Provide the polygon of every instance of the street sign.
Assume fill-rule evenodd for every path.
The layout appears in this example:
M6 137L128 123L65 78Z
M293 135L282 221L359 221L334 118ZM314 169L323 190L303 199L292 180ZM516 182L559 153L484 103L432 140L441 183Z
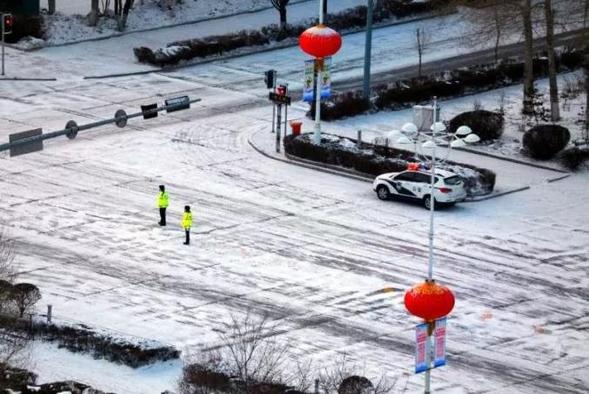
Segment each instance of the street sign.
M43 150L43 140L34 141L14 146L10 148L10 156L12 157ZM11 143L16 142L20 140L32 137L36 137L42 135L42 130L42 128L35 129L13 134L9 135L9 142Z
M442 318L435 321L435 327L433 332L434 340L434 368L442 366L446 364L446 330L447 318Z
M127 113L122 109L120 109L115 112L115 123L118 127L123 128L127 125L128 118Z
M416 326L416 338L415 361L415 373L420 373L425 371L428 369L426 353L427 349L428 333L428 323L424 323Z
M144 119L148 119L155 118L158 116L157 107L157 103L153 103L155 104L141 105L141 109L142 113Z
M270 92L269 95L269 99L275 103L276 104L283 104L290 105L291 103L291 98L290 96L282 95L272 92Z
M186 109L190 108L190 100L188 96L180 96L182 97L178 97L165 100L165 102L167 113Z
M66 133L66 137L71 140L75 139L79 131L77 123L73 120L71 120L66 123L65 129L71 129Z

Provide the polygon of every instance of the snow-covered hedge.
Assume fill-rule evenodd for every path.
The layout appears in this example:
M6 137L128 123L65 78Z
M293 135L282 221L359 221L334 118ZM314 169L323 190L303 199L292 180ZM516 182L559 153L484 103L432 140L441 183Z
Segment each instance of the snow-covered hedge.
M172 346L164 346L154 341L139 340L133 341L120 337L116 337L80 326L57 325L35 320L31 323L28 319L19 319L0 315L0 328L6 329L16 332L25 332L40 339L56 343L72 352L83 352L90 353L96 357L123 364L135 368L143 366L159 361L165 361L179 358L181 353Z
M359 148L355 140L338 136L323 134L321 144L313 144L310 133L297 136L291 135L284 137L284 149L288 154L305 159L352 169L368 175L375 176L388 172L398 172L406 169L408 162L414 162L418 161L412 152L394 148L364 143ZM488 194L492 192L495 184L496 174L491 170L470 165L448 161L440 167L450 170L463 178L468 196L470 197Z
M134 48L134 53L139 62L152 64L160 67L174 65L180 62L196 58L204 58L210 56L217 56L226 52L246 47L266 45L272 43L290 40L294 43L300 34L310 26L317 24L317 19L312 19L296 25L287 25L284 29L275 24L263 27L259 31L245 30L230 34L178 41L170 43L165 47L153 50L147 47ZM415 2L400 0L380 0L374 13L373 20L377 23L398 18L430 12L447 4L449 0L433 0L421 2ZM366 25L366 6L360 6L337 13L327 15L325 23L332 28L341 32L362 28Z
M523 80L524 63L511 61L507 59L497 64L490 64L467 67L419 78L397 81L389 85L376 88L376 97L372 106L366 106L360 107L355 104L361 95L360 91L340 93L322 104L321 120L335 120L360 114L368 110L401 109L408 108L416 104L429 101L433 95L442 98L451 98L495 89L519 83ZM570 71L581 67L586 50L571 49L557 56L558 72ZM534 62L535 77L547 76L548 67L546 58L536 58ZM312 117L314 112L313 105L306 115Z

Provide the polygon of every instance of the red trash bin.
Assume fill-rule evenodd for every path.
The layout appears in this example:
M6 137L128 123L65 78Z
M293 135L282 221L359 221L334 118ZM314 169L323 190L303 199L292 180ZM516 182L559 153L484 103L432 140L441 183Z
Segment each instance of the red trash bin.
M292 130L292 134L296 136L300 135L302 126L302 122L300 121L290 121L291 128Z

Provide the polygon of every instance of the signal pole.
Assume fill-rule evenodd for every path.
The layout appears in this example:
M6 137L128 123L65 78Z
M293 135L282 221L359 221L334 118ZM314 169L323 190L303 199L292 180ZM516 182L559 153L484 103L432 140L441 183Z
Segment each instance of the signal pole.
M5 74L5 36L12 33L13 18L12 14L1 14L1 25L1 75L4 76Z

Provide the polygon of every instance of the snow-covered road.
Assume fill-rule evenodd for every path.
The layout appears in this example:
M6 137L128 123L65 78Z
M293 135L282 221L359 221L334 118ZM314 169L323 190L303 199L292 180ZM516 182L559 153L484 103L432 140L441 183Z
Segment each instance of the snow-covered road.
M108 128L81 133L75 141L60 139L47 142L44 153L0 159L2 221L16 238L23 279L41 287L44 304L53 304L57 320L77 321L128 335L152 338L190 351L216 343L231 315L268 314L286 328L280 337L293 343L292 359L311 357L329 365L344 351L365 366L370 377L382 371L399 380L398 391L418 392L423 378L411 374L414 320L403 310L402 292L425 275L427 260L427 212L418 206L378 201L366 183L278 163L259 155L245 142L249 133L269 127L268 109L259 95L220 85L216 65L210 82L159 75L128 77L114 81L11 85L0 109L3 140L8 133L32 126L61 127L66 119L86 120L110 116L120 107L135 111L139 104L181 93L204 99L192 109L143 122L133 122L125 129ZM435 277L455 290L458 302L449 324L449 365L434 372L434 390L444 392L562 392L583 393L587 387L587 331L589 304L586 292L589 237L586 228L589 178L584 173L554 184L540 184L525 192L495 200L464 205L437 213L437 259ZM158 228L155 202L157 184L167 184L172 202L168 229ZM182 206L192 204L196 222L193 245L185 248L178 225ZM78 371L75 377L104 389L121 391L115 380ZM392 294L377 293L384 286L396 289Z

